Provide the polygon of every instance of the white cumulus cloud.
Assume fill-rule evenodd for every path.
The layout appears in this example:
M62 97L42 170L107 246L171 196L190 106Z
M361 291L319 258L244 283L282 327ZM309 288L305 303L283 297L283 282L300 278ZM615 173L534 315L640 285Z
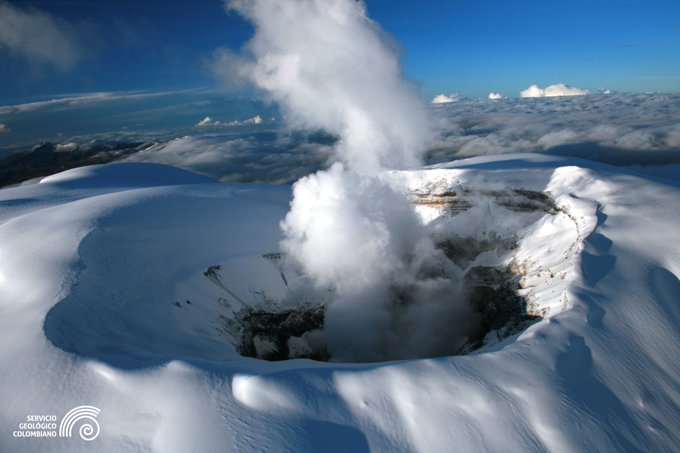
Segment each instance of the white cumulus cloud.
M35 9L20 9L6 2L0 0L0 52L5 49L12 55L27 59L32 63L46 63L62 70L71 69L81 57L82 52L75 33L68 23L45 12Z
M254 125L258 125L263 123L263 118L259 115L241 121L237 120L230 121L226 122L212 119L210 116L207 116L202 120L195 124L196 127L217 126L233 126Z
M460 100L460 95L457 93L453 93L449 95L441 94L436 95L432 100L431 103L436 104L440 104L456 102L456 101Z
M564 96L574 96L590 94L590 91L566 85L562 83L551 85L545 88L541 88L537 85L532 85L525 90L521 91L520 96L524 98L551 97Z
M502 99L505 97L500 93L496 92L492 92L488 94L488 99L493 100L497 100Z
M242 122L244 124L251 124L255 125L262 124L263 122L263 120L261 116L259 115L255 115L257 116L248 119Z
M199 121L196 125L198 127L208 126L213 125L219 124L219 122L212 120L210 116L206 116L203 120Z

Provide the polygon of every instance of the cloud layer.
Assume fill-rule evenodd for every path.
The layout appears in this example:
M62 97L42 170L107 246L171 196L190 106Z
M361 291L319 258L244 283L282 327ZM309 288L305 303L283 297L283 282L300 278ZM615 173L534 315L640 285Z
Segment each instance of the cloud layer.
M309 174L326 167L333 162L331 145L333 141L330 137L299 134L275 134L271 132L242 132L234 136L213 134L181 137L165 143L157 144L126 159L131 161L150 162L172 165L211 177L225 183L250 183L289 184Z
M80 59L82 55L81 48L70 26L65 22L47 13L34 9L20 9L7 2L0 1L0 50L6 50L12 55L26 59L35 64L48 64L61 70L71 69Z
M144 155L147 160L172 164L203 173L224 181L290 182L327 166L335 139L327 134L292 133L282 129L282 124L267 119L280 113L266 104L227 99L211 91L152 95L125 93L96 94L0 108L0 121L12 132L0 134L0 147L19 141L18 150L26 149L41 141L88 143L93 140L118 141L163 141L168 148ZM658 94L611 94L533 99L463 100L455 103L431 106L431 128L436 130L426 157L430 163L476 155L516 152L536 152L572 155L619 165L646 165L680 162L680 95ZM257 127L195 127L198 120L208 115L212 121L230 122L234 118L254 118L259 112L264 123Z
M675 118L680 118L680 95L639 95L617 94L576 97L536 99L530 102L520 99L484 100L463 100L457 103L433 107L432 117L437 136L426 155L429 164L480 155L526 152L535 152L574 156L616 165L657 165L680 163L680 125ZM247 182L252 181L272 183L292 182L303 176L321 169L333 162L333 137L279 132L254 135L246 130L234 130L234 135L226 136L212 134L179 138L132 158L174 165L208 175L225 182Z
M438 108L437 128L440 137L428 154L428 162L440 162L457 158L481 155L526 152L538 152L574 156L619 165L641 164L646 165L680 162L680 124L676 120L680 115L680 95L666 95L662 94L644 95L615 94L568 97L552 97L532 100L516 99L463 101Z
M534 84L525 90L521 91L520 96L524 98L552 97L565 96L577 96L590 94L590 91L578 88L568 86L562 83L551 85L544 89Z

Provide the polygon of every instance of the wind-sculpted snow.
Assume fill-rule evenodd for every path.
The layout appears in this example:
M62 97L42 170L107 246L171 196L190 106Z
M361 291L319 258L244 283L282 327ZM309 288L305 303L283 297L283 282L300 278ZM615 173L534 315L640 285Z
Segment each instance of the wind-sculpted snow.
M394 174L414 189L429 190L450 185L494 191L530 189L549 192L564 215L536 215L537 222L515 231L520 239L514 258L524 266L523 293L545 317L523 332L472 355L360 365L325 364L306 360L267 362L238 356L228 322L244 303L270 304L288 291L273 256L280 237L279 224L290 196L288 189L246 185L224 186L159 166L120 165L74 170L39 184L0 190L0 328L4 335L0 350L1 446L3 451L107 451L252 451L273 450L318 451L333 448L376 451L673 451L680 441L680 369L673 358L680 355L679 317L676 308L680 267L677 235L679 186L647 179L602 164L532 155L511 155L464 160L435 169ZM93 441L12 437L12 429L32 413L64 414L82 403L99 407L100 435ZM474 232L473 214L493 213L498 231L516 228L512 211L486 202L471 190L464 203L483 203L469 211L468 228ZM436 218L436 205L417 207L421 221Z

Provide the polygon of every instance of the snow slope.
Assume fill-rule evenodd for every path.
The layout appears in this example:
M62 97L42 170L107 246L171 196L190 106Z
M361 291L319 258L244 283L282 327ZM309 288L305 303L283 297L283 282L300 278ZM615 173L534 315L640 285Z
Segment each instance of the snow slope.
M481 199L458 228L520 229L515 259L524 265L524 294L545 318L513 337L466 356L367 364L338 364L299 360L269 363L236 354L225 322L239 306L279 297L287 290L275 265L261 255L278 251L279 223L288 209L290 190L288 186L223 185L185 171L154 164L129 163L75 169L43 179L42 183L0 190L0 452L152 451L156 452L217 451L677 451L680 440L680 239L680 189L675 181L655 179L588 161L534 155L506 155L468 159L414 172L395 173L389 177L409 191L442 191L455 187L483 190L527 189L550 192L561 210L559 215L536 215L529 223L514 223L509 213ZM13 433L29 414L63 414L79 404L99 407L100 436L88 443L80 438L15 438ZM419 206L424 223L437 220L437 211Z

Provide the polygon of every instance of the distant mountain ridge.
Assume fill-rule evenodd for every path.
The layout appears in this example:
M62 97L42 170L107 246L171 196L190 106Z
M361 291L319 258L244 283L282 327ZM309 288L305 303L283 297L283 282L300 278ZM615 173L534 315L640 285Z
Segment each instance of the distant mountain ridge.
M31 179L43 176L47 176L81 166L108 163L128 156L151 146L154 142L144 142L138 141L134 142L116 141L112 142L94 141L87 144L58 145L50 142L44 142L34 146L28 150L14 154L0 160L0 187L18 184Z

